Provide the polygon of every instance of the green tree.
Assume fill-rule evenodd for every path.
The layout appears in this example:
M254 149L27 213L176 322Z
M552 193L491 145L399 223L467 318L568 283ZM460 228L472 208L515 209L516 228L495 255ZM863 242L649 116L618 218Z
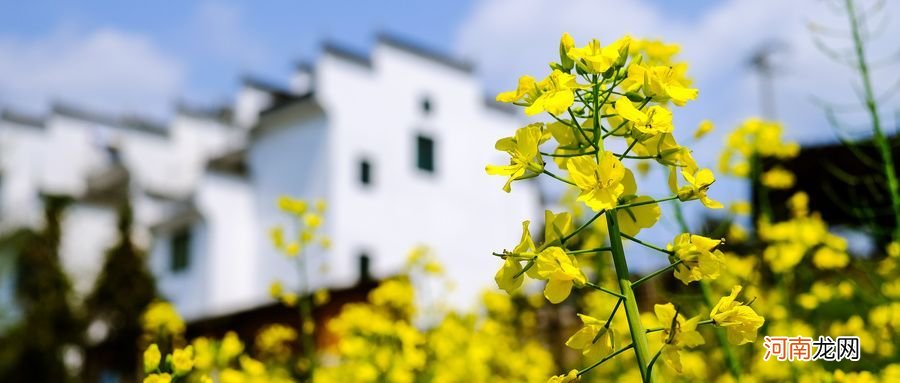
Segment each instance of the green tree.
M40 232L24 228L10 236L13 246L17 247L15 291L16 303L22 314L20 324L8 333L0 344L4 358L0 367L0 382L65 382L72 381L64 362L64 354L69 347L77 348L81 342L83 325L70 304L71 284L60 264L58 250L61 234L60 218L69 200L63 197L49 196L44 198L45 216L45 228Z
M104 264L92 291L87 298L85 303L90 321L100 323L108 329L105 338L97 344L89 347L87 351L88 358L85 368L85 381L98 381L100 371L113 372L126 381L139 377L139 364L141 328L141 315L157 295L155 281L146 264L146 253L132 241L132 209L126 197L119 208L118 227L119 241L106 252Z

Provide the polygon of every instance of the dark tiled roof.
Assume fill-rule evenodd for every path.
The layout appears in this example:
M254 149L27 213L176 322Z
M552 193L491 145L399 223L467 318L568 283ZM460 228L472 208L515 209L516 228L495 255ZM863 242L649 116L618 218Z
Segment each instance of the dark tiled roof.
M262 116L268 115L276 112L286 107L300 103L309 101L314 100L314 93L312 91L302 95L297 95L287 99L276 99L272 104L272 105L262 111L260 114Z
M368 68L371 68L371 62L368 56L334 42L328 41L323 44L322 49L324 53L343 59Z
M378 41L383 44L405 51L467 73L472 72L474 66L470 63L453 57L445 53L439 52L428 47L394 35L386 33L382 33L378 35Z
M233 115L233 111L231 108L224 106L208 108L200 107L193 105L189 105L181 100L180 102L176 103L176 112L183 115L204 119L209 119L227 123L231 122Z
M8 109L3 109L0 113L0 119L12 122L25 126L39 128L43 128L45 125L43 117L34 116L12 110Z
M210 160L207 165L208 170L240 176L246 176L248 169L246 161L246 149L238 149L226 153Z
M118 118L91 111L87 111L64 103L54 102L51 109L53 113L81 120L89 121L110 126L130 129L147 133L163 136L168 135L168 129L164 124L153 121L146 118L133 115L129 115Z

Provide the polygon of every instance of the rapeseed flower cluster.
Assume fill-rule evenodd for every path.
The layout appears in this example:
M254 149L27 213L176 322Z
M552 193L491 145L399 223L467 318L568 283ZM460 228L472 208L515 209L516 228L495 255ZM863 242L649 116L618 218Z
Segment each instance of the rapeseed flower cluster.
M586 373L632 348L638 379L655 381L654 365L660 358L676 372L681 372L680 352L705 343L697 328L702 324L726 328L734 345L750 342L765 321L748 305L735 304L735 294L725 297L705 321L698 315L687 320L672 303L655 306L663 341L651 344L632 288L658 275L669 272L685 283L717 279L725 263L725 254L717 248L723 240L684 232L665 248L636 239L641 230L653 227L661 217L660 204L667 201L686 202L695 200L713 210L724 206L709 195L716 178L711 170L699 167L688 148L676 142L672 111L697 98L698 90L692 87L685 63L673 61L679 49L676 45L625 37L605 45L595 39L579 47L571 36L564 34L559 45L560 60L550 64L549 74L542 80L522 75L515 90L499 94L496 100L523 107L526 115L548 114L549 121L532 123L517 130L512 137L501 138L495 146L510 156L509 165L487 165L487 174L507 176L503 191L510 192L512 183L545 175L567 186L570 204L576 205L571 212L546 212L542 242L534 242L528 221L522 222L522 238L512 249L494 253L503 262L495 278L499 288L516 295L527 278L544 282L544 297L554 305L568 300L574 289L587 289L586 294L605 294L614 298L604 320L602 316L579 314L584 326L573 334L565 344L583 354L591 364L585 368L550 377L550 382L578 382ZM622 241L630 241L667 255L670 265L639 280L631 281ZM668 170L671 195L660 199L642 193L627 160L646 165L650 160ZM698 138L712 130L712 124L705 120L693 135ZM630 344L616 349L616 334L629 334ZM624 312L624 327L615 320L617 312ZM593 266L593 274L584 272L587 266ZM609 254L612 264L603 259Z
M416 248L410 255L406 274L384 281L370 293L366 303L350 303L344 306L340 314L328 323L328 331L336 337L338 343L322 351L322 365L317 370L313 380L317 382L351 381L356 382L416 382L420 381L441 382L517 382L542 380L553 370L553 358L543 345L527 336L535 334L533 312L525 311L508 296L489 292L485 293L482 304L486 312L480 315L449 312L438 308L421 307L417 311L414 283L415 275L435 277L429 266L433 264L424 248ZM419 311L441 311L438 322L424 328L415 325Z

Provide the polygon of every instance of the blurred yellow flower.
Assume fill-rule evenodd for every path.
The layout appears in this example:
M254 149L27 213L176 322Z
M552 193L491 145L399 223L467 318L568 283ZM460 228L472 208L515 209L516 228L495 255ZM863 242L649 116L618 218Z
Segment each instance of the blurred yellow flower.
M578 375L578 371L573 369L568 372L567 374L555 376L551 377L546 383L567 383L578 382L580 379Z
M159 365L161 358L161 354L157 345L154 343L149 346L145 351L143 355L143 360L145 374L151 372L157 369Z
M761 174L760 182L765 186L772 189L788 189L794 186L795 181L795 177L793 173L781 167L775 167Z
M164 332L168 334L180 334L184 332L185 328L185 323L175 309L170 303L162 301L155 301L149 305L142 316L142 322L144 330L149 333Z
M193 348L189 346L183 349L175 349L172 355L171 364L172 362L174 376L178 377L185 375L191 371L193 367Z
M160 374L151 374L143 379L143 383L172 383L172 376L167 373L162 373Z
M700 122L697 128L693 134L693 139L699 139L705 136L709 133L714 129L714 124L709 120L704 120Z

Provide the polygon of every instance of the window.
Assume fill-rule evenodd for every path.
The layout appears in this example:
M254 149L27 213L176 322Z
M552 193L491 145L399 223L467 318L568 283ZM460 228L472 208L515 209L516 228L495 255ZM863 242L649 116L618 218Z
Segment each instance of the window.
M421 108L423 112L423 114L427 115L431 113L433 106L433 105L429 97L428 98L427 96L422 98L421 104Z
M367 186L372 183L372 164L367 160L365 159L360 161L359 166L359 180L361 184Z
M190 261L191 233L190 228L186 227L175 232L171 238L170 249L170 267L171 271L176 272L184 271L188 268Z
M417 156L416 164L419 169L433 173L435 170L434 155L435 147L434 149L435 144L433 139L422 135L418 135L416 140Z
M359 255L358 260L359 272L359 276L358 283L364 283L372 281L371 270L370 271L371 259L366 252L364 252Z

